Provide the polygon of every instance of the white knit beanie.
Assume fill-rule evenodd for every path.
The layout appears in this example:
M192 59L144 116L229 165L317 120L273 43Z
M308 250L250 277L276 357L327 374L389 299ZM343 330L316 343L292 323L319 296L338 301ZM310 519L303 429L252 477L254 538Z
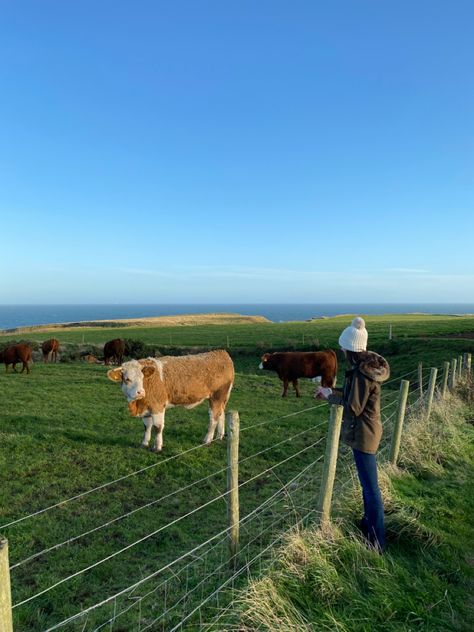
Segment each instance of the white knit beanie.
M355 317L350 326L344 329L339 339L339 344L343 349L356 352L365 351L367 347L368 333L365 327L365 321L360 317Z

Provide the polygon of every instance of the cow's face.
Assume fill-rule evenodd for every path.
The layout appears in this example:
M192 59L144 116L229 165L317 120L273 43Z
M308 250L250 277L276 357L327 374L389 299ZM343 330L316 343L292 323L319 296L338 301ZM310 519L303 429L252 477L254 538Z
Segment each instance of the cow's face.
M270 363L271 354L267 353L262 356L260 365L259 366L260 369L270 369L271 367L271 361Z
M123 364L121 367L114 369L108 371L107 376L111 381L121 382L122 391L129 402L140 399L145 398L144 377L154 371L153 367L143 366L136 360L132 360Z

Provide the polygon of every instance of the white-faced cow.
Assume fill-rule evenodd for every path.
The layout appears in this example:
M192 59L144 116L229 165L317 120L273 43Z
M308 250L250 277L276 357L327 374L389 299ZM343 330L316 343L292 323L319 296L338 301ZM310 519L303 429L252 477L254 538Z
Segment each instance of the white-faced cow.
M283 390L282 397L286 397L289 383L291 380L297 397L301 397L298 385L298 378L313 378L321 376L321 385L324 387L332 387L336 384L337 370L337 358L334 350L326 350L315 352L283 352L267 353L262 356L261 363L259 368L269 370L275 371L283 382Z
M163 432L166 409L175 406L192 408L209 399L209 413L210 419L207 433L203 443L208 444L213 440L216 428L218 440L224 437L225 409L234 381L234 369L232 360L226 351L218 350L205 353L177 357L167 356L158 359L152 358L128 361L118 368L109 370L107 374L110 380L121 382L122 391L127 398L130 415L137 417L141 417L145 426L145 431L142 446L148 448L153 425L157 430L156 442L153 451L160 451L163 446Z

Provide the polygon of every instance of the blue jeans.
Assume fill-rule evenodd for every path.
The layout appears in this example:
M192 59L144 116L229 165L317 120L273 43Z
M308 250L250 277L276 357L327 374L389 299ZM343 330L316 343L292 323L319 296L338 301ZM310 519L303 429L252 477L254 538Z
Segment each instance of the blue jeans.
M354 457L360 483L362 488L364 507L364 515L361 522L361 527L369 542L374 546L383 551L385 546L384 510L382 497L378 483L376 456L353 449Z

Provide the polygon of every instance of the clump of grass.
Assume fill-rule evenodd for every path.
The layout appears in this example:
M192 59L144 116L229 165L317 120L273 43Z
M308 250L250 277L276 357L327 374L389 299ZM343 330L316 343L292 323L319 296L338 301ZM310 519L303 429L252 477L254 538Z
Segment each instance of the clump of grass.
M401 467L416 474L440 474L444 462L457 458L463 453L465 445L465 437L462 430L465 425L465 419L469 416L468 405L456 395L449 395L447 399L435 402L429 419L421 412L408 419L403 435L399 458L399 463Z

